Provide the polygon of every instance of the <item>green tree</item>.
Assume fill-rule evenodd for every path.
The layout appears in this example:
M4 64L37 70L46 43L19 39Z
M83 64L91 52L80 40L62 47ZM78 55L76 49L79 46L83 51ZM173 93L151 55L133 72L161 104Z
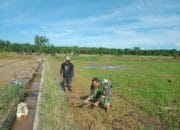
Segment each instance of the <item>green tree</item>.
M43 51L43 47L44 49L45 47L50 45L49 40L47 37L43 36L35 35L34 41L35 45L36 46L39 53L41 53Z
M49 46L50 45L49 40L47 37L43 36L36 35L34 41L36 46Z
M142 50L138 47L134 47L133 53L134 51L133 55L140 55L141 51Z

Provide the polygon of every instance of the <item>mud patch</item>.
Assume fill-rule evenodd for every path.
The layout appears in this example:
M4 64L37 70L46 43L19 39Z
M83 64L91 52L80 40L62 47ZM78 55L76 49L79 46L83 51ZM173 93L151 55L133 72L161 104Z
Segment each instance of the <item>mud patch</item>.
M116 95L118 94L113 95L112 100L113 98L113 100L110 112L106 113L102 107L94 107L93 108L91 104L86 105L82 105L83 99L85 99L81 97L87 97L84 95L79 95L78 97L78 93L75 91L72 93L65 93L67 94L69 98L69 102L72 114L75 121L78 125L79 129L86 130L104 129L113 130L122 130L143 129L162 129L167 128L160 124L159 124L157 120L151 117L147 114L139 110L139 109L122 98L118 98L121 97Z
M138 114L133 114L133 112L131 112L132 107L127 104L123 104L126 102L122 101L122 103L117 106L114 104L112 104L112 107L109 113L105 113L104 108L100 107L92 107L92 105L91 104L85 105L81 105L82 100L80 99L74 98L74 93L69 93L69 101L71 106L74 119L81 127L79 128L84 128L85 130L104 129L114 130L129 129L138 128L138 124L142 123L137 119L136 115ZM82 97L84 96L79 96ZM117 99L116 102L117 104ZM79 104L79 108L78 106Z

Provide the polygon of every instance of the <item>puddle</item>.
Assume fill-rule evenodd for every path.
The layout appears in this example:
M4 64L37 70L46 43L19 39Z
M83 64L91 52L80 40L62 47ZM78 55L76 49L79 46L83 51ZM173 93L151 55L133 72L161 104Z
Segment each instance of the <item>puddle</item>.
M109 70L117 70L115 69L123 70L128 68L125 66L118 66L120 65L114 66L113 65L107 66L92 66L88 65L90 66L82 66L83 69L96 69Z
M39 90L41 77L42 73L41 74L42 70L42 65L40 65L40 66L32 79L29 83L27 87L27 90L33 90L29 92L24 95L24 98L25 104L26 102L29 110L29 113L27 117L16 118L14 123L11 129L12 130L31 130L33 129L35 114L36 110L36 106L38 97ZM34 91L35 90L37 91Z

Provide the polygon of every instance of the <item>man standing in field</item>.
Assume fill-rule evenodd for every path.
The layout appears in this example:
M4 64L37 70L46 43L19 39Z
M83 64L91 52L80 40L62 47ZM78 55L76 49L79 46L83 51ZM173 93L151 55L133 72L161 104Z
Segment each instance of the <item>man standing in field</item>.
M67 87L70 92L72 91L71 86L72 88L72 79L74 75L74 65L70 62L71 58L67 56L66 55L65 62L61 64L60 75L61 77L63 73L63 88L65 92L66 88Z
M98 106L100 102L102 104L105 109L105 112L108 112L110 109L111 98L112 92L112 86L110 81L105 79L103 79L101 80L96 77L92 79L91 87L90 90L90 94L88 98L84 100L84 102L85 104L89 102L90 101L94 103L94 106Z

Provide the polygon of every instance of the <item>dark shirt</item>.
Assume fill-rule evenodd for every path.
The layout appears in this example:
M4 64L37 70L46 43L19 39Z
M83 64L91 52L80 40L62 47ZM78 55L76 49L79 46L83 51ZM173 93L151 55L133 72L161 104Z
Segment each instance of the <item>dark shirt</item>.
M64 73L63 74L63 77L66 78L72 78L74 75L74 65L71 63L65 63L65 62L61 64L60 74Z

